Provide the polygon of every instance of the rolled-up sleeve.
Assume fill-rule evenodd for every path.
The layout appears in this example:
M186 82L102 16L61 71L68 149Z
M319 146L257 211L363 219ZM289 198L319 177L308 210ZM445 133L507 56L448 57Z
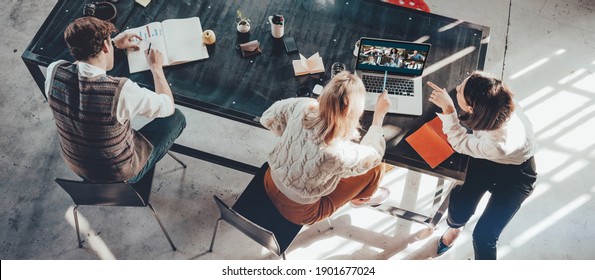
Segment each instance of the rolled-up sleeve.
M173 100L168 95L161 93L157 93L148 89L139 86L130 80L125 82L120 94L117 110L117 118L120 123L124 123L126 120L130 120L137 116L143 116L149 118L160 118L172 115L174 111L174 107Z
M482 139L472 134L467 133L467 129L461 125L456 112L449 114L444 114L436 113L443 123L443 132L447 135L448 141L455 151L477 158L490 158L497 154L501 153L498 145L490 139Z

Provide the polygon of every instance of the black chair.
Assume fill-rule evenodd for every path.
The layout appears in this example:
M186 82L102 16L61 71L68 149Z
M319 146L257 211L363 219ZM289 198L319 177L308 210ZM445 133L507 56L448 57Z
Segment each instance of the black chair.
M82 244L79 229L77 210L80 205L99 206L116 206L149 207L155 217L173 250L177 250L154 208L149 202L155 168L152 168L139 182L132 184L125 182L111 182L107 183L69 180L57 178L55 182L63 188L70 196L75 204L73 211L75 226L79 247L82 248ZM185 164L170 154L170 155L186 169Z
M232 207L227 206L220 198L215 195L213 197L216 203L219 208L221 217L217 220L210 247L208 252L212 252L215 239L220 222L224 220L261 245L277 255L286 259L285 252L302 228L302 225L294 224L283 217L278 211L267 195L264 188L264 175L268 167L268 163L265 163L246 188Z

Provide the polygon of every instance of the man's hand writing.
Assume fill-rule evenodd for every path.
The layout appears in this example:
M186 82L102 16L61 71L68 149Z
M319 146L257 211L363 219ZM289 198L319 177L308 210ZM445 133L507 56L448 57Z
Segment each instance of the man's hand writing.
M140 36L139 35L125 32L123 32L114 37L113 40L116 48L121 49L128 49L139 50L138 42L142 40Z

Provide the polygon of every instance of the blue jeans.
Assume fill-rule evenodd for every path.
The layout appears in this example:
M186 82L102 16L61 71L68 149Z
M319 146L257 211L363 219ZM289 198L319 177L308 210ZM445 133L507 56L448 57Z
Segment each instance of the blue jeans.
M175 109L175 113L170 116L163 118L156 118L138 131L153 145L153 148L146 164L137 175L128 180L129 183L137 183L148 171L152 169L159 160L164 157L167 152L171 147L182 132L186 125L186 121L185 117L180 110Z
M473 233L473 244L476 260L487 259L495 260L497 256L497 242L502 231L519 209L524 201L533 191L537 175L535 169L535 163L533 157L520 165L514 165L500 164L482 159L470 158L466 179L463 185L459 185L452 190L448 209L447 223L452 228L459 228L465 225L474 213L481 199L486 192L490 192L491 196L485 209L478 221Z

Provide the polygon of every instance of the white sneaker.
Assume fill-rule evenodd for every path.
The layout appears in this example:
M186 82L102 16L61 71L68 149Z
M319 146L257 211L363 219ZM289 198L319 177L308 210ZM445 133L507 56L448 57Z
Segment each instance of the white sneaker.
M384 187L379 187L372 196L372 197L365 199L364 198L351 200L351 206L356 208L361 207L369 206L374 207L378 206L387 201L390 196L390 190Z

